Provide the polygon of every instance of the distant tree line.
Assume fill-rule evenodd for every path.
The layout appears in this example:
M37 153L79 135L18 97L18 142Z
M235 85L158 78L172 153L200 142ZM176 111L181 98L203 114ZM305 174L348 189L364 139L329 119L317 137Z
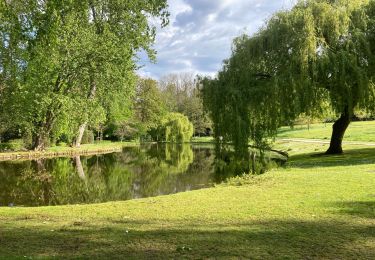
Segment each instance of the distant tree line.
M138 78L137 85L131 108L130 116L122 121L113 122L109 122L106 128L105 135L111 139L120 140L139 139L145 141L160 141L185 142L190 141L192 136L206 136L211 135L212 129L211 122L207 114L203 108L203 102L195 76L191 73L180 73L176 74L170 74L163 77L158 81L148 78Z

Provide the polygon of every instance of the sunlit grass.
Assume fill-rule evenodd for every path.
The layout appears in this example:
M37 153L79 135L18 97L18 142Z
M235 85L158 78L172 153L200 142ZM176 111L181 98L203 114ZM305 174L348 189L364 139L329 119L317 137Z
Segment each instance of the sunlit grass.
M320 123L318 124L312 124L308 129L308 125L303 125L295 126L293 130L289 127L281 127L278 134L278 138L296 138L319 139L326 139L328 142L331 136L332 127L332 123ZM364 122L352 122L349 126L344 136L344 140L349 141L375 142L375 121L368 121Z
M290 147L291 158L287 166L257 177L244 177L213 188L153 198L103 204L31 208L0 208L0 258L19 257L98 258L133 258L138 259L199 258L312 259L374 259L375 254L375 149L358 146L347 146L345 155L327 157L315 156L323 147L319 144L299 145ZM276 147L283 149L290 144L280 143Z
M210 136L206 136L208 137L193 137L191 140L192 143L209 143L214 142L214 138Z

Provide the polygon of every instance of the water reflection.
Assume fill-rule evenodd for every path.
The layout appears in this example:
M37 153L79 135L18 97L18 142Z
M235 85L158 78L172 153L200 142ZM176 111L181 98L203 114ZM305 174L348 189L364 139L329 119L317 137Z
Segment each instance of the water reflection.
M0 206L14 205L19 206L63 205L68 204L92 203L123 200L167 194L191 190L209 186L222 181L228 177L243 173L244 169L248 169L249 164L232 160L230 153L216 153L212 146L170 145L155 144L135 147L124 148L122 153L115 153L88 157L60 158L30 161L0 162Z
M282 165L286 162L286 158L280 154L264 151L262 152L258 150L254 149L250 149L245 153L240 155L234 151L233 147L226 145L224 146L219 144L215 147L214 176L214 180L217 184L228 179L228 178L238 176L243 174L250 173L257 175L262 174L271 169L278 167Z

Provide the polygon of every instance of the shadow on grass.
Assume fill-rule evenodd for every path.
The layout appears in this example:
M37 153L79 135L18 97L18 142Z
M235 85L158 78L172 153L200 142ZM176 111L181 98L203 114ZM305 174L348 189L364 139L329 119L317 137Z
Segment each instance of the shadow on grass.
M325 167L329 167L346 166L354 165L375 164L375 148L363 148L361 149L351 149L345 150L344 154L338 155L327 155L316 153L303 154L295 155L290 157L289 165L292 167L303 168ZM374 171L375 174L375 168Z
M337 202L327 205L330 207L334 208L337 213L341 214L354 216L371 219L375 219L375 201L352 201L350 202ZM371 196L375 197L375 190L373 195L372 193Z
M122 259L169 259L192 258L197 259L212 258L293 259L318 259L322 258L331 259L375 259L375 248L363 243L363 239L375 239L375 228L364 225L347 225L349 223L331 222L268 221L266 222L251 222L225 226L211 225L201 225L181 226L175 224L173 228L150 228L130 222L126 225L120 224L98 227L94 226L68 227L58 229L53 231L43 225L32 227L8 227L0 224L0 257L50 257L55 256L59 258ZM171 223L166 223L170 227Z

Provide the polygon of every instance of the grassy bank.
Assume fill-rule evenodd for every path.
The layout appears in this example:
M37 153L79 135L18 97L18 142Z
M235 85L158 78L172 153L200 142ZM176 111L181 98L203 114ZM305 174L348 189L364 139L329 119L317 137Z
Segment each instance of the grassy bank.
M310 126L304 125L296 125L293 129L289 127L281 127L278 132L277 139L281 139L288 138L293 139L293 138L316 139L329 141L332 133L332 123L319 123L315 124L311 124ZM344 141L361 142L375 142L375 121L365 121L361 122L352 122L349 126L345 134ZM192 140L193 143L206 143L214 141L212 137L194 137Z
M117 151L121 151L124 146L129 146L138 145L138 143L132 142L112 142L105 141L101 142L98 142L94 144L84 144L79 147L61 146L56 146L48 148L44 151L29 151L7 152L0 152L0 161L8 160L31 159L45 158L54 157L65 156L88 155L102 153L109 153Z
M326 157L313 156L317 150L321 150L321 145L309 144L308 148L301 143L288 148L292 158L286 168L279 169L255 178L246 177L234 179L227 183L214 188L159 197L122 202L88 205L30 208L0 208L0 258L20 257L98 258L134 258L139 259L194 258L243 258L266 259L371 259L375 258L375 169L373 163L375 159L375 149L346 146L347 154L338 156ZM280 149L285 149L289 144L279 143Z
M207 137L193 137L191 141L193 143L212 143L214 142L214 138L209 136Z
M320 123L318 124L311 124L309 128L307 125L301 125L295 126L293 130L289 127L283 127L279 129L278 138L296 138L319 139L325 139L329 141L332 133L332 123ZM371 142L375 142L375 121L368 121L366 122L352 122L349 126L345 134L344 141L352 141Z

